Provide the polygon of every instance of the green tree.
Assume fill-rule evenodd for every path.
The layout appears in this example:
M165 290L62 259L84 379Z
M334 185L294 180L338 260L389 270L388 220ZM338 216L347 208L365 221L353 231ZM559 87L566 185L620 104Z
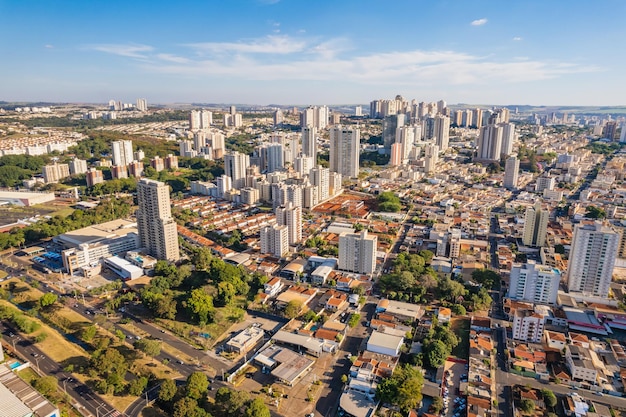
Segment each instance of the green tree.
M444 405L441 397L434 397L431 406L430 405L433 414L437 414L438 415L443 408Z
M436 340L426 345L427 349L426 357L428 362L432 368L437 368L443 364L447 358L450 353L449 349L441 340Z
M58 298L56 294L49 292L50 293L46 293L40 297L39 302L42 308L45 308L51 306L56 302Z
M209 383L207 377L204 373L196 371L189 375L187 379L186 386L186 396L194 399L198 400L204 397L208 391Z
M192 290L190 296L186 302L188 308L193 317L200 323L205 324L213 320L214 311L215 311L213 304L213 298L202 288L197 288Z
M84 328L81 334L81 339L86 342L91 342L95 336L97 332L97 329L95 325L91 325Z
M147 386L148 384L148 378L142 376L131 381L128 387L128 391L130 395L137 396L141 395Z
M198 403L195 399L188 397L183 397L174 404L173 411L173 417L198 417Z
M284 313L285 317L286 317L290 319L297 317L300 313L302 306L302 302L299 300L293 300L289 301L285 308Z
M177 392L177 389L175 381L171 379L165 379L161 384L159 391L159 400L164 402L168 402L172 400L175 396Z
M242 409L249 399L249 394L245 391L240 391L232 390L223 386L217 390L215 398L216 403L220 405L225 415L232 417L239 416Z
M218 305L225 306L231 304L233 300L236 295L236 290L233 284L225 281L218 284L216 302L217 300Z
M541 392L544 402L547 406L552 408L556 406L557 402L557 398L553 392L547 389L542 389Z
M58 388L58 380L53 376L45 376L35 380L34 384L34 388L38 391L44 396L48 396L56 392Z
M356 313L355 313L351 315L348 321L348 325L351 329L352 328L356 327L359 322L360 318L361 318L360 314Z
M153 339L142 338L144 339L137 340L134 344L134 347L149 356L153 359L161 353L162 345L161 341Z
M606 218L606 211L600 208L591 205L586 208L586 212L585 217L592 219L602 219Z
M260 397L256 397L255 399L250 402L246 409L244 413L243 412L244 417L270 417L271 415L270 410L264 402Z
M520 403L520 409L524 414L528 414L532 413L535 409L535 405L533 401L529 399L522 399Z

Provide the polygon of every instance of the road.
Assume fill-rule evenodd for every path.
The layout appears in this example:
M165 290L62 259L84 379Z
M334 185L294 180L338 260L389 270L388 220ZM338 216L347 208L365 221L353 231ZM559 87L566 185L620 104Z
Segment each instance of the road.
M98 417L114 417L119 416L122 414L112 406L104 401L98 394L94 393L91 389L81 382L74 379L71 373L64 372L60 365L35 346L27 337L5 324L0 324L0 328L6 341L10 345L15 347L16 352L42 373L56 377L59 381L59 385L73 400L73 402L77 404L93 416Z

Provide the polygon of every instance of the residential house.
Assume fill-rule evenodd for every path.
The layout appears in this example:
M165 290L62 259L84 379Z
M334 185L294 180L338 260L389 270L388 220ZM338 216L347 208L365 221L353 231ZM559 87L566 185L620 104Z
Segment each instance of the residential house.
M264 285L264 293L268 295L270 297L275 297L280 291L283 287L284 286L282 283L281 279L277 277L274 277Z

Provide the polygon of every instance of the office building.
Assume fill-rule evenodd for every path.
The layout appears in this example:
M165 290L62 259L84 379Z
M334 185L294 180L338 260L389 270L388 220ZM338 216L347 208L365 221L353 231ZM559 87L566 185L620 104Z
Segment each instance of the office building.
M42 170L43 178L46 183L56 183L65 178L70 176L70 170L68 164L61 164L55 163L53 164L44 166Z
M179 252L177 226L171 215L170 194L170 190L168 185L158 181L147 179L142 179L137 186L137 198L139 207L136 214L140 239L142 247L146 248L149 254L159 259L164 259L174 262L179 259Z
M352 178L358 177L359 171L360 132L358 128L344 127L340 124L330 129L330 149L329 153L330 167L330 171L340 173L343 177Z
M250 166L250 159L248 155L233 151L224 155L224 168L225 174L231 178L234 188L240 188L245 186L246 169Z
M87 172L87 161L76 158L74 158L69 164L69 170L71 175L84 174Z
M286 225L288 228L288 237L289 245L297 245L302 239L302 210L301 206L297 206L290 202L286 203L288 204L276 208L276 219L278 225Z
M608 294L620 241L620 234L598 221L591 224L579 224L575 226L569 257L567 272L568 288L569 292L578 292L588 295L606 298Z
M281 225L275 224L275 225L263 227L260 231L260 247L261 254L270 254L278 258L280 258L289 252L289 233L287 225Z
M316 162L317 154L317 128L309 126L302 127L302 153L306 156L312 157Z
M92 187L97 184L104 182L103 174L102 171L98 170L95 168L91 168L87 171L86 175L86 179L87 187Z
M375 235L369 236L366 230L359 233L342 233L339 238L339 262L338 260L339 269L341 270L363 274L372 274L376 266L377 238Z
M539 265L532 261L522 264L514 264L511 270L510 278L509 297L513 299L545 304L555 304L558 292L561 274L557 269L544 265Z
M544 245L546 240L547 228L549 217L549 209L543 209L539 200L534 206L527 208L525 215L525 219L523 233L522 241L525 246L530 246L539 247Z
M113 165L120 166L125 166L134 160L133 150L133 146L132 141L128 140L122 140L120 141L114 141L111 143L112 149L112 161Z
M520 160L515 156L511 156L506 160L503 184L504 187L511 190L516 190L518 187L518 183Z

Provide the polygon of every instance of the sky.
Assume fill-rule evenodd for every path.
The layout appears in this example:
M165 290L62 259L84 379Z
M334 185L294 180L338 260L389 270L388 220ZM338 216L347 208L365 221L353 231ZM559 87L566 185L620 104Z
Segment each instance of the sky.
M620 0L393 0L197 0L107 0L0 0L0 101L32 101L104 103L111 99L134 102L136 98L146 98L149 103L233 103L267 105L354 104L399 95L420 101L445 100L449 103L508 105L626 105L626 1Z

